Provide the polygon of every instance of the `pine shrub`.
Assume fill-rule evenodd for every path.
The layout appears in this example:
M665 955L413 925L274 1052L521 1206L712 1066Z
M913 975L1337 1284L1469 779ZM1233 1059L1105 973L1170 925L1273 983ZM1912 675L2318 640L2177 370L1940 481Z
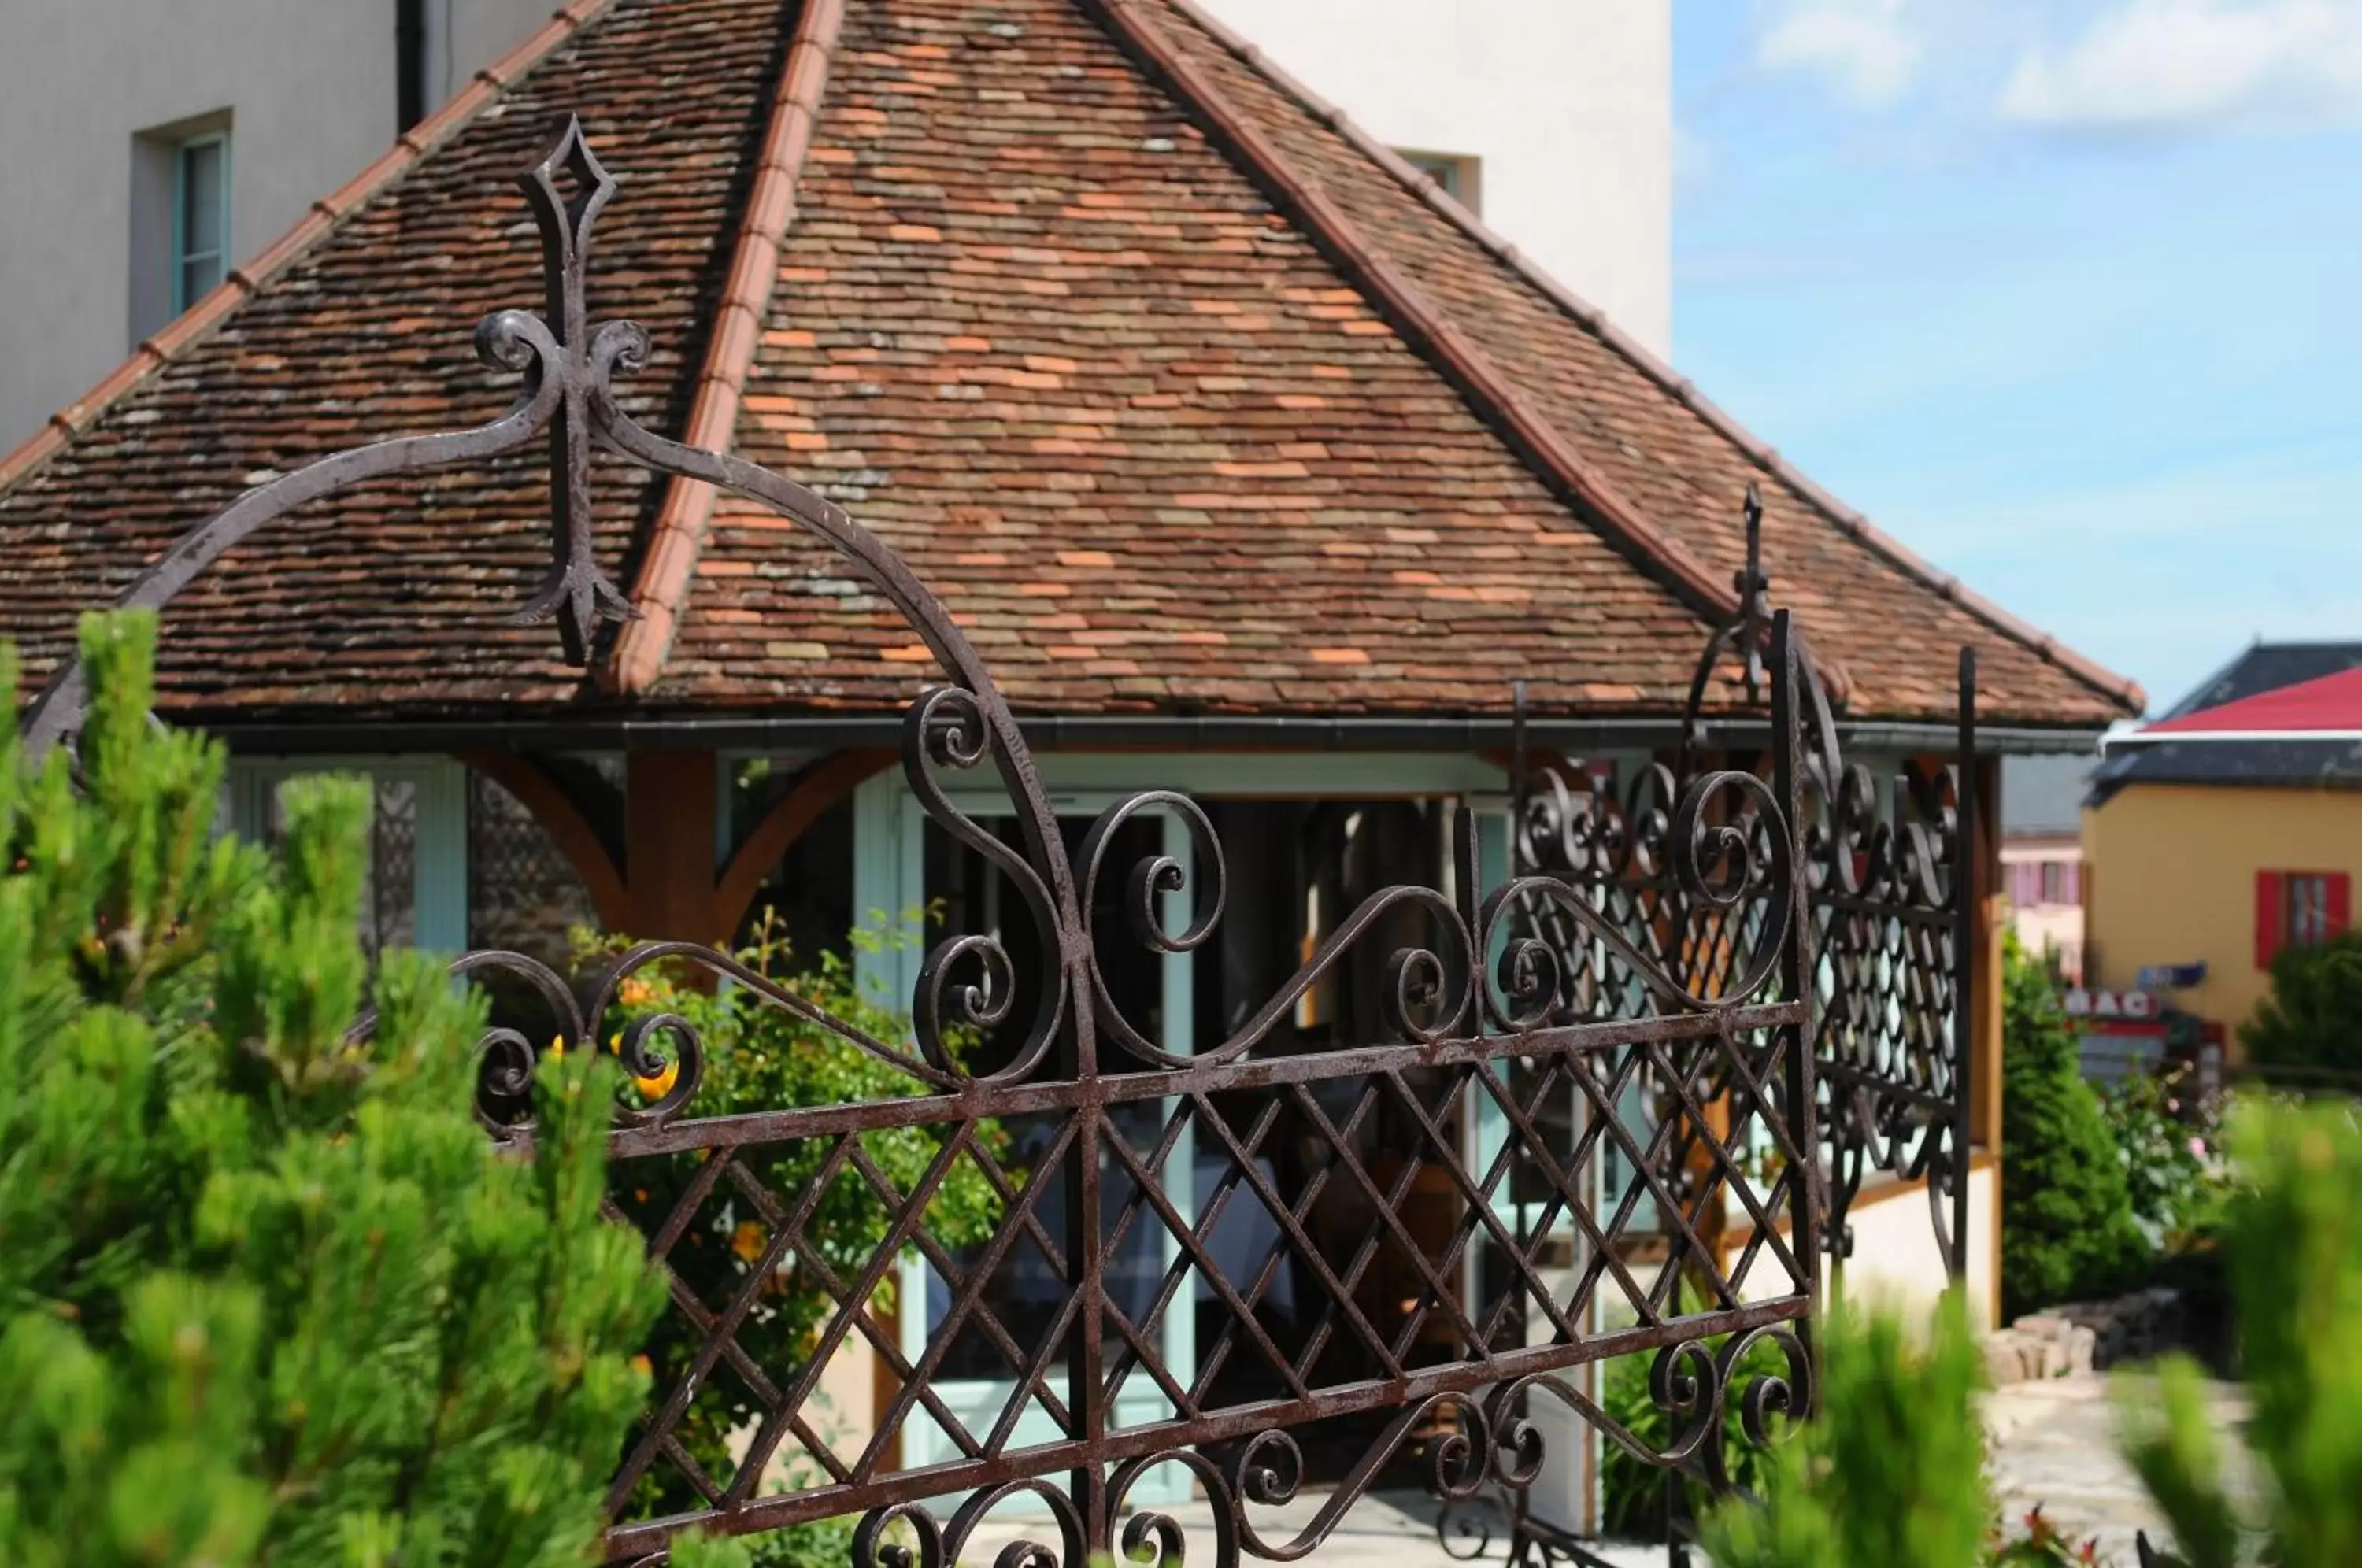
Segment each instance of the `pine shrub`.
M2261 1482L2254 1507L2239 1506L2224 1482L2223 1441L2197 1364L2178 1356L2164 1364L2156 1387L2122 1400L2129 1455L2173 1531L2180 1560L2191 1568L2226 1568L2246 1560L2290 1568L2345 1568L2362 1561L2362 1360L2352 1353L2349 1327L2362 1312L2362 1139L2351 1105L2301 1109L2260 1104L2244 1108L2234 1122L2231 1150L2242 1186L2223 1231L2246 1389L2254 1412L2243 1433Z
M2004 955L2003 1122L2002 1245L2002 1296L2006 1319L2054 1303L2116 1293L2136 1283L2148 1259L2149 1246L2136 1221L2124 1159L2104 1120L2097 1093L2081 1076L2078 1043L2046 972L2012 942Z
M497 1154L470 1110L481 1006L425 957L392 953L373 977L357 943L369 793L350 780L291 785L280 855L213 833L226 762L217 743L151 724L153 617L90 618L80 632L94 699L74 771L61 751L31 767L18 746L14 653L0 647L0 1046L17 1074L0 1102L0 1559L17 1568L285 1565L289 1568L576 1568L592 1560L603 1485L648 1384L635 1357L663 1299L636 1236L600 1217L612 1089L595 1059L550 1060L537 1075L537 1154L528 1161ZM365 1000L375 1003L374 1032L348 1032ZM719 1562L722 1549L690 1546L675 1562Z
M1760 1500L1739 1498L1726 1504L1705 1519L1701 1538L1706 1558L1722 1568L1975 1568L1992 1546L1992 1507L1982 1473L1981 1438L1971 1403L1983 1377L1982 1356L1958 1292L1947 1297L1931 1339L1918 1346L1893 1315L1833 1316L1822 1339L1822 1416L1772 1452Z

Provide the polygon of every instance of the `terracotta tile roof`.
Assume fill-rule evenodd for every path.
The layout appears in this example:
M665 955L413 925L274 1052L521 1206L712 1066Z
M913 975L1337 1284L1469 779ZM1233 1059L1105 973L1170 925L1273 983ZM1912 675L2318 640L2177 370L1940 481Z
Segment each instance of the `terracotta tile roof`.
M226 299L31 452L0 498L0 620L42 657L79 606L108 597L171 537L253 480L359 439L489 418L506 398L464 348L479 314L538 300L536 256L508 180L571 109L625 183L602 223L591 309L646 324L658 353L634 384L636 416L796 474L877 530L937 589L1021 707L1076 711L1421 713L1500 708L1523 677L1539 712L1671 711L1741 556L1738 498L1761 484L1773 591L1849 678L1856 716L1931 718L1948 712L1954 646L1980 646L1989 715L2034 723L2099 723L2125 710L2112 680L1966 601L1808 487L1302 94L1170 0L618 0L581 29L555 24L533 69L482 89L273 258L251 299ZM203 712L464 712L567 704L712 710L877 709L933 671L915 638L824 549L738 502L611 465L600 475L602 561L646 611L591 682L557 664L548 631L497 624L542 570L544 482L535 462L339 499L258 536L183 594L168 614L166 701Z

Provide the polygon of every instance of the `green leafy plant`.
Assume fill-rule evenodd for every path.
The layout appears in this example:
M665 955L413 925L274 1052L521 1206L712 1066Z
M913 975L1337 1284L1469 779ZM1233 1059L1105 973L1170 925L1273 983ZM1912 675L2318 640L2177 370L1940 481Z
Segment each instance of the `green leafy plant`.
M2321 944L2290 944L2282 947L2270 963L2271 987L2240 1032L2249 1063L2258 1067L2362 1074L2362 932L2349 931Z
M657 1013L679 1014L698 1030L709 1056L693 1113L701 1117L911 1097L922 1087L907 1074L746 987L707 988L692 974L656 966L624 980L609 1026L613 1049L628 1019ZM857 1280L888 1237L893 1215L879 1193L848 1160L838 1162L802 1225L803 1242L767 1274L736 1342L782 1387L804 1374L841 1303L811 1264L822 1263L844 1285ZM773 1232L743 1196L724 1187L701 1208L668 1256L669 1264L701 1301L731 1301L762 1264ZM908 1038L909 1021L860 991L850 964L834 953L799 966L767 911L740 960L810 1004L880 1041ZM745 1434L764 1413L751 1390L734 1377L714 1375L688 1408L677 1435L703 1469L718 1480L734 1474ZM949 1168L926 1207L925 1231L946 1250L988 1241L1003 1211L1002 1199L974 1159L962 1155ZM617 1206L653 1233L700 1174L703 1151L618 1165L613 1181ZM859 1134L859 1147L898 1196L913 1192L941 1154L949 1127L925 1124ZM829 1166L832 1139L811 1139L743 1148L735 1157L782 1205L794 1202ZM761 1568L805 1568L849 1561L851 1521L830 1521L768 1533L752 1544ZM645 1349L660 1393L686 1377L702 1340L684 1317L668 1313ZM661 1464L643 1487L638 1506L659 1514L695 1505L684 1480ZM1007 1140L996 1123L981 1122L974 1138L1016 1184L1025 1173L1006 1167ZM577 943L586 962L630 945L626 939L585 936ZM905 928L855 932L856 948L915 940ZM889 1268L876 1298L858 1309L890 1306L897 1273ZM790 1488L803 1478L791 1464L772 1485ZM825 1418L814 1422L823 1439L838 1435ZM672 1087L662 1080L643 1087L655 1095ZM954 1050L972 1049L974 1041L955 1036Z
M1990 1545L1985 1561L1990 1568L2082 1568L2101 1562L2096 1538L2086 1538L2079 1543L2055 1525L2037 1504L2022 1519L2023 1533Z
M2047 973L2012 940L2004 953L2002 1290L2005 1318L2058 1302L2112 1294L2136 1284L2151 1254L2137 1222L2128 1177L2095 1092L2081 1076L2078 1044Z
M2215 1149L2216 1131L2182 1096L2182 1071L2159 1074L2135 1073L2101 1095L2102 1114L2124 1166L2134 1217L2153 1249L2179 1252L2213 1227L2229 1192L2227 1175Z
M601 1218L611 1081L596 1062L546 1063L538 1076L536 1157L498 1155L469 1109L482 1008L425 957L394 954L372 979L357 941L369 795L349 780L291 786L281 856L212 834L225 764L218 744L151 724L153 617L88 619L80 635L93 696L75 774L62 751L29 767L17 742L14 654L0 649L0 1039L14 1070L0 1122L0 1560L34 1568L279 1564L353 1568L573 1568L590 1560L618 1439L646 1396L633 1360L662 1298L636 1237ZM674 1561L712 1564L736 1553L690 1543ZM372 1033L348 1032L365 998L378 1010Z

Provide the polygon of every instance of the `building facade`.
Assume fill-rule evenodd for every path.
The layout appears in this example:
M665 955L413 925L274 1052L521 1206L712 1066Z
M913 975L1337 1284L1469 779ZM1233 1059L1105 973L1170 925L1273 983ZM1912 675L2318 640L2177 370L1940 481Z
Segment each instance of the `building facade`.
M1672 357L1672 44L1671 0L1464 0L1443 8L1414 0L1214 0L1208 9L1249 38L1380 139L1433 172L1472 211L1661 359Z
M2173 1006L2223 1027L2232 1058L2238 1060L2237 1031L2269 988L2269 962L2285 944L2320 941L2349 924L2353 882L2362 875L2362 744L2327 740L2187 741L2116 754L2099 767L2084 823L2091 984L2117 990L2162 988ZM2182 718L2362 665L2362 644L2260 644L2246 651L2171 709L2166 719ZM2170 971L2186 983L2161 988L2152 984Z
M2011 928L2025 952L2046 961L2065 984L2081 985L2084 977L2083 856L2081 828L2081 805L2098 759L2090 756L2010 756L2003 768L2003 890L2009 903Z
M0 149L7 149L6 219L0 238L0 448L15 446L328 193L384 152L405 126L428 113L549 16L550 0L208 0L203 5L156 5L145 0L29 0L7 8L0 62Z

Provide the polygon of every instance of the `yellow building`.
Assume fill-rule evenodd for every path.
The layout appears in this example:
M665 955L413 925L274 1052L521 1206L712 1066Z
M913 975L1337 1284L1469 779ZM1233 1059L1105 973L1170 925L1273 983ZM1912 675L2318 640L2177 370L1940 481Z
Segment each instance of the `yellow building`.
M2238 1058L2237 1031L2269 988L2269 960L2283 944L2323 940L2348 926L2354 880L2362 875L2362 737L2342 707L2362 686L2362 643L2253 646L2102 766L2084 818L2087 983L2112 989L2142 988L2168 966L2196 981L2169 990L2176 1006L2224 1025L2231 1055Z

